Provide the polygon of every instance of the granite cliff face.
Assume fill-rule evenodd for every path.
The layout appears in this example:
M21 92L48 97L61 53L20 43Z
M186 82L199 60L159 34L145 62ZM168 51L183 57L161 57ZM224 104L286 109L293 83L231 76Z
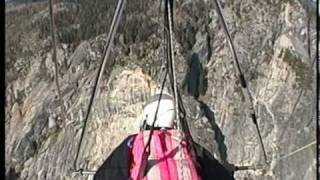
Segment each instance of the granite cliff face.
M63 118L54 80L54 65L52 61L51 40L45 25L48 19L46 2L39 2L7 12L6 21L6 114L5 122L6 132L6 171L8 179L50 179L54 180L81 179L91 179L90 176L81 176L70 172L73 162L96 72L99 66L107 34L100 33L81 39L77 39L67 34L84 27L76 23L71 23L60 17L70 17L76 10L77 4L60 2L56 5L59 22L64 20L63 29L58 31L60 42L58 48L59 74L64 106L68 114L67 120ZM296 0L244 1L225 0L221 2L228 27L231 32L243 71L254 99L254 103L262 136L271 165L261 170L237 171L234 176L240 180L296 180L316 178L316 146L312 146L285 159L280 158L316 140L315 78L316 28L314 3ZM178 82L188 117L188 122L194 139L212 153L219 161L241 166L262 164L263 158L255 128L249 117L249 107L244 100L236 74L230 50L213 5L210 1L175 1L175 52ZM147 1L143 11L139 10L141 3L133 4L129 2L114 43L107 71L111 71L111 77L102 81L90 117L79 161L83 168L97 169L111 152L126 136L139 130L142 108L146 100L157 91L164 74L164 48L163 29L159 26L164 18L158 12L160 4ZM111 1L106 14L112 14L115 1ZM106 27L111 23L107 20ZM310 23L308 31L308 18Z

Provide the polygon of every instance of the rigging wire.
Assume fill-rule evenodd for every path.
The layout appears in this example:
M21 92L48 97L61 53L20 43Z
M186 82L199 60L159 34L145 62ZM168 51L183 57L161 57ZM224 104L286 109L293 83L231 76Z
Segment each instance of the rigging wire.
M173 77L173 74L176 74L174 65L174 61L173 42L172 38L174 21L173 20L173 1L171 2L166 3L164 16L166 29L170 30L169 31L166 38L167 42L167 53L167 60L169 65L170 63L170 67L169 67L171 71L170 76L171 88L173 92L176 92L175 104L178 106L176 106L177 126L184 132L191 137L191 134L187 124L185 121L186 113L183 103L181 95L177 86L176 78Z
M172 35L173 27L173 10L172 5L173 7L173 1L171 0L166 0L166 12L167 16L169 33L169 44L168 42L169 49L168 54L169 52L169 59L168 57L169 62L169 66L171 71L172 78L173 88L173 92L175 101L174 105L175 104L176 117L177 125L178 129L181 128L179 113L178 100L178 94L175 68L175 62L173 48L173 39Z
M67 120L67 113L65 107L63 103L61 90L60 87L58 69L57 55L56 44L56 40L55 31L56 33L55 26L55 21L53 13L53 4L52 0L49 0L49 9L50 19L51 31L52 43L53 53L52 58L54 63L55 71L55 82L58 95L60 105L62 112L62 114L65 120Z
M143 162L139 168L138 179L142 179L145 173L146 167L145 167L147 163L146 162L150 154L150 145L152 137L154 131L154 127L156 120L159 107L161 98L162 96L165 85L167 75L169 72L169 70L171 70L169 75L170 79L170 83L173 89L174 93L175 103L176 119L177 123L181 123L180 122L179 105L178 103L180 102L182 103L181 97L177 90L177 87L175 79L175 72L172 43L172 27L173 21L172 14L173 10L172 6L174 1L170 1L166 0L165 9L165 20L165 24L169 27L164 27L164 32L166 35L166 30L169 30L169 33L167 34L168 38L166 38L167 42L167 63L165 76L161 86L161 89L155 114L154 118L148 138L148 139L143 151L143 155L141 158L141 162ZM181 126L180 124L179 124L177 126L179 130ZM161 7L161 3L160 1L160 5ZM182 107L183 109L183 104Z
M178 91L177 86L175 63L173 48L173 27L174 23L173 14L173 0L165 0L166 4L165 5L165 17L169 31L169 35L167 39L168 41L168 46L167 57L168 63L170 67L171 72L171 76L172 78L170 80L174 94L175 103L176 119L176 126L179 132L178 133L178 137L180 141L182 141L182 137L181 130L183 133L186 129L182 126L182 119L180 119L178 99L181 98ZM184 172L182 169L179 174L179 175L182 179L184 176ZM192 139L192 137L189 132L188 130L187 132L188 138ZM179 142L178 149L182 150L181 143L180 144ZM183 157L181 153L179 158L183 159ZM181 100L181 105L183 105L182 101ZM177 164L180 165L180 164L181 163Z
M297 149L296 150L282 156L281 157L274 160L273 161L277 163L283 160L293 156L294 155L307 149L317 144L317 141L315 140L308 144ZM266 169L267 168L260 165L256 165L258 166L237 166L235 167L235 171L252 170L264 169L264 168Z
M310 147L312 147L312 146L317 144L317 141L316 140L300 148L298 148L298 149L283 156L277 159L276 158L276 162L278 162L285 159L290 157L298 153L299 152L300 152Z
M109 43L113 41L109 39L113 39L114 34L110 36L110 33L115 32L116 27L114 28L112 27L118 25L121 14L124 8L124 3L120 5L120 3L123 1L119 0L117 8L114 17L109 33L107 40L107 46L106 51L104 57L105 57L103 62L100 67L99 72L96 78L95 84L88 108L84 126L82 132L80 141L76 157L74 164L74 170L72 171L80 173L81 175L88 174L95 174L96 171L87 170L79 169L76 168L76 165L80 150L82 141L83 139L87 121L89 116L90 111L96 92L97 87L100 81L102 74L104 68L106 63L105 62L108 56L109 47L111 44ZM161 90L158 104L157 108L156 113L157 114L161 97L163 93L163 90L165 86L165 83L168 72L168 67L163 81ZM149 136L148 142L147 144L150 144L151 139ZM166 32L168 31L164 26L164 31ZM145 151L147 151L149 146L147 145ZM155 119L154 120L152 127L153 128L154 127ZM153 130L152 128L150 133L152 135Z
M151 127L148 137L147 142L143 150L143 155L141 158L141 162L143 162L139 168L138 179L142 179L145 173L147 161L150 154L150 145L152 137L154 130L155 123L157 119L158 110L159 110L160 103L165 85L166 79L169 72L169 64L170 64L167 60L166 67L166 72L162 83L159 97L155 114ZM168 35L170 31L169 31L167 27L163 26L158 23L156 23L160 25L160 27L163 27L164 31L164 35ZM159 14L161 10L161 0L160 1ZM167 59L168 61L168 57L167 55ZM165 43L168 44L168 43L169 42ZM167 54L168 56L168 53Z
M247 86L247 84L244 76L242 72L236 52L234 48L233 42L229 32L225 21L222 13L220 5L218 1L219 0L214 0L215 6L220 20L224 30L226 36L228 40L228 42L230 49L232 52L233 58L235 62L237 71L238 71L238 74L242 88L244 94L247 100L249 100L250 104L248 105L250 105L249 110L250 108L250 114L252 121L255 125L258 135L261 148L263 152L264 159L266 164L268 164L268 161L264 145L259 128L256 115L254 108L252 95L251 94ZM246 91L244 90L245 88L246 90Z
M77 166L77 162L79 155L84 135L86 127L90 113L93 102L97 92L98 86L102 78L105 67L107 63L107 61L115 34L120 21L121 16L123 12L126 2L126 0L119 0L117 5L111 25L107 38L107 42L105 50L103 54L103 60L96 75L94 87L90 99L85 119L84 120L84 125L82 129L80 140L77 151L73 166L73 171L76 172L80 172L81 175L83 175L84 171L82 168L78 169ZM92 172L90 171L85 171L88 172Z
M309 59L312 60L311 51L311 44L310 31L311 17L309 17L309 14L308 16L310 10L309 9L310 7L308 6L310 6L308 2L307 5L307 10L306 8L307 14L307 37L308 53Z
M150 132L148 137L147 142L143 150L141 162L144 162L145 162L145 163L142 163L140 167L139 168L138 179L142 179L142 178L144 174L146 169L146 162L149 156L150 154L150 145L152 137L154 130L155 123L157 119L157 116L161 100L163 93L163 89L164 91L165 84L167 77L168 72L168 68L167 67L166 71L161 87L161 88L158 101L157 106L155 113L155 114L151 127Z

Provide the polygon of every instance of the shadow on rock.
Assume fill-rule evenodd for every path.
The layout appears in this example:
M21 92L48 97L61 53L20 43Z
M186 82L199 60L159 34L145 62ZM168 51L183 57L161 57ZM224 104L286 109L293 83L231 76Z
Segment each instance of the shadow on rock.
M15 169L13 168L10 167L10 168L7 172L5 176L5 180L18 180L19 178L19 174L15 172L17 171L13 170Z
M214 113L204 102L197 100L200 102L201 108L203 112L205 117L208 119L211 126L211 127L215 133L215 139L218 145L218 149L222 162L226 162L227 158L227 148L224 142L225 137L222 132L218 125L217 125L215 121Z
M207 86L206 72L204 66L201 61L199 57L198 53L193 53L191 57L188 62L188 69L183 85L183 89L186 89L187 93L188 94L196 99L198 99L201 93L202 95L206 92Z

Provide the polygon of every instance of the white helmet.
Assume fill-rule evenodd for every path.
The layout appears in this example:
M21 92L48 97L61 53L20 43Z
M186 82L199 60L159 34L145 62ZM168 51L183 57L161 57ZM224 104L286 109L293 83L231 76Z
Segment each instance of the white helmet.
M154 127L168 128L172 128L174 124L175 116L175 111L173 97L167 94L162 94L160 102L160 104L159 101L160 94L155 94L157 95L152 96L146 104L143 111L144 121L147 125L152 126L154 120L157 107L158 111ZM159 107L158 107L158 103L159 103Z

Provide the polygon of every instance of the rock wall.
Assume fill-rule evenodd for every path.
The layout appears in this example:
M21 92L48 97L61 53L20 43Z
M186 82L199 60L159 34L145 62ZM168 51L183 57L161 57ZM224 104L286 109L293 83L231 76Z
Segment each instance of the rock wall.
M253 96L255 109L270 165L261 170L240 171L235 173L236 179L243 180L279 180L316 179L316 150L314 145L287 158L279 160L283 156L316 140L315 97L315 20L310 12L306 12L306 2L273 0L267 1L241 1L223 0L222 5L227 24L230 30L249 89ZM20 37L21 41L11 41L7 44L6 65L6 167L7 179L52 179L56 180L79 179L89 179L93 177L70 173L93 86L93 81L100 62L106 38L105 33L81 42L77 45L60 43L58 48L59 74L64 106L68 113L67 120L63 118L54 80L54 66L52 62L51 41L49 35L44 38L36 28L26 28ZM176 1L175 18L175 53L179 89L182 94L188 122L193 138L212 153L219 161L239 166L263 164L263 157L255 127L249 116L249 107L242 94L230 51L212 2L211 1ZM127 13L116 37L107 69L111 74L109 79L103 79L92 110L80 155L79 163L83 168L97 169L111 152L126 136L139 130L142 108L147 98L158 90L164 74L164 49L163 30L159 25L163 20L158 13L158 3L147 2L150 7L144 12L132 15ZM132 38L133 30L137 29L144 33L142 37ZM6 30L15 30L19 33L15 26L8 25ZM24 23L30 22L40 15L36 14ZM14 24L18 21L9 15L8 19ZM130 23L142 20L149 22L145 24ZM310 35L307 28L308 17L310 17ZM309 51L308 44L308 36L311 44ZM9 41L14 37L7 35ZM129 9L136 7L128 4ZM131 9L127 12L137 12ZM40 13L46 12L44 8Z

